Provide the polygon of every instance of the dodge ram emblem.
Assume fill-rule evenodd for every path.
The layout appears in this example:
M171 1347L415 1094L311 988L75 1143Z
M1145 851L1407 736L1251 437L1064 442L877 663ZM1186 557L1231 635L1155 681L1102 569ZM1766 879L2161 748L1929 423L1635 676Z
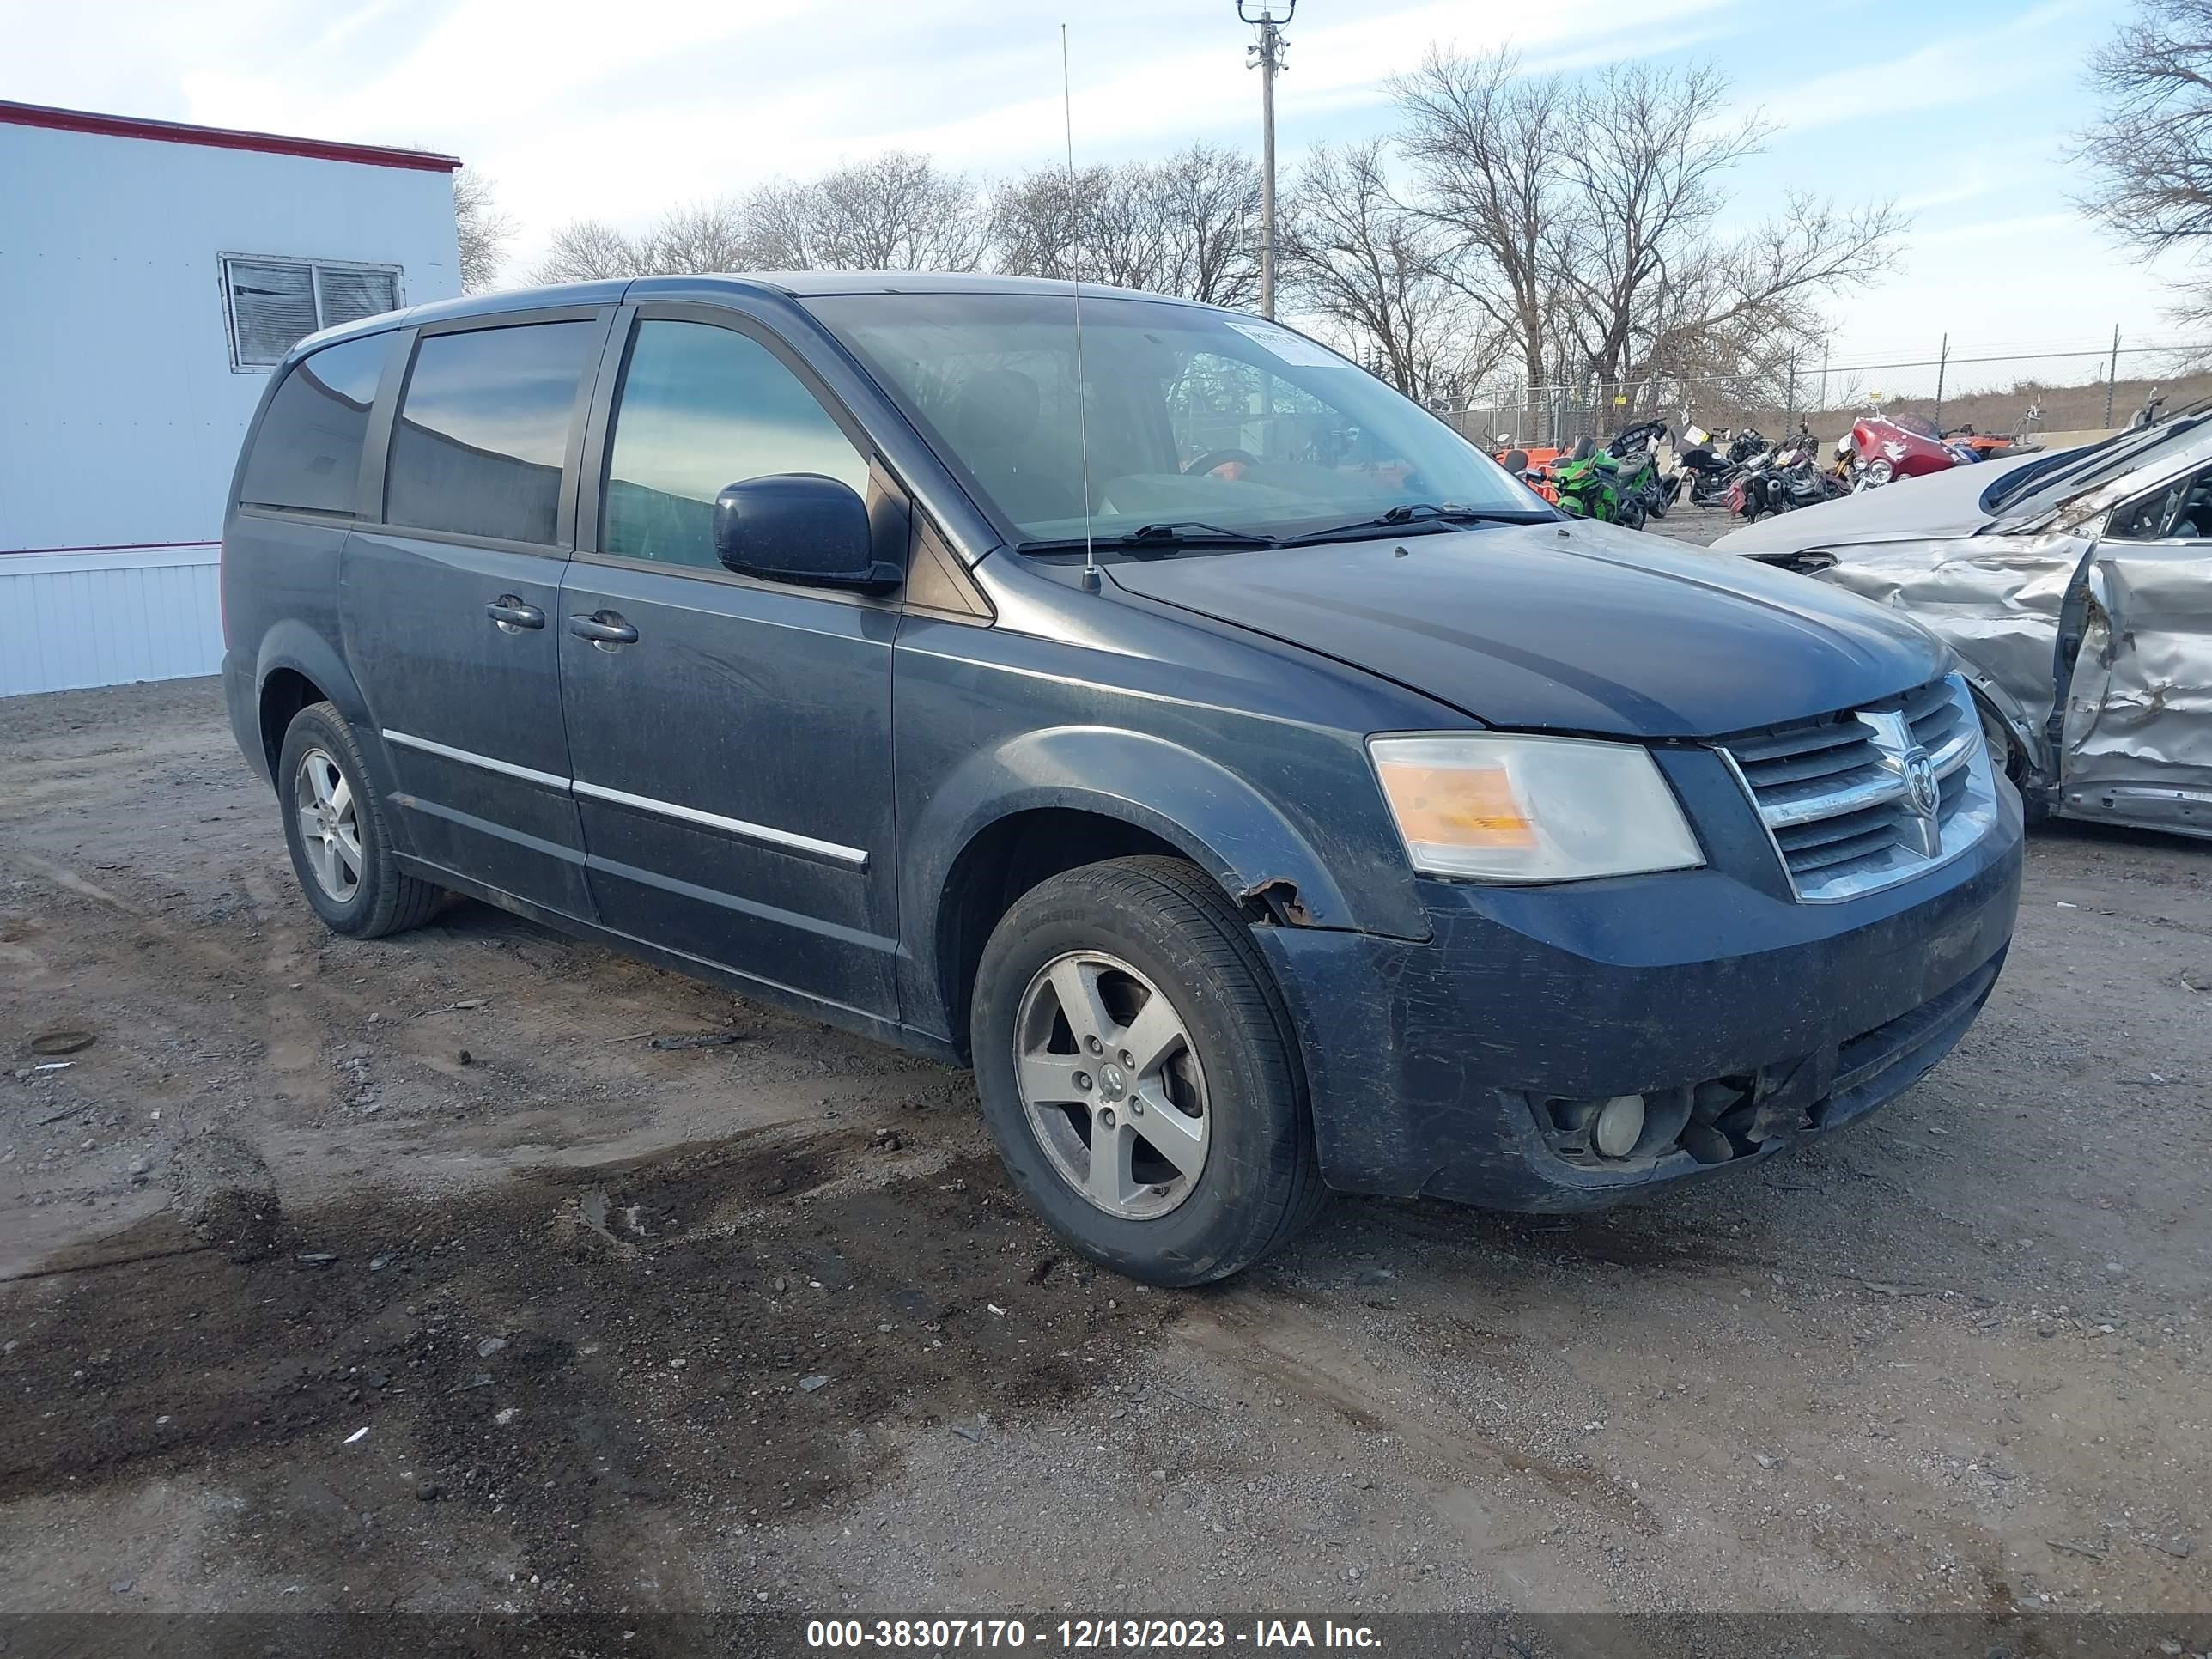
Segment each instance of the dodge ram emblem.
M1908 787L1910 806L1917 816L1931 821L1935 819L1940 803L1940 790L1932 762L1924 750L1914 749L1902 758L1902 770Z

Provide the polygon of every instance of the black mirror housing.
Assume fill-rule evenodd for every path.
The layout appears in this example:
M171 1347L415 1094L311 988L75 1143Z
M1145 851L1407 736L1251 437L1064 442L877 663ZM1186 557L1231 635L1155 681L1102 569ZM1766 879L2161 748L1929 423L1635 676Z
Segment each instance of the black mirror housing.
M714 537L717 556L724 567L738 574L769 580L878 592L895 589L903 579L901 566L876 557L869 512L860 495L841 481L817 473L767 475L731 484L719 493L714 508Z

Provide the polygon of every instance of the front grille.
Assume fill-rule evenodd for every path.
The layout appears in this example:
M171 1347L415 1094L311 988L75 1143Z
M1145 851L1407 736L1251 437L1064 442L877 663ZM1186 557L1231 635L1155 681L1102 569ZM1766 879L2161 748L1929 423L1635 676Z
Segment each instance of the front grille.
M1996 823L1996 796L1975 705L1963 679L1954 674L1877 703L1730 738L1723 747L1748 791L1800 899L1816 902L1850 897L1905 880L1972 845Z

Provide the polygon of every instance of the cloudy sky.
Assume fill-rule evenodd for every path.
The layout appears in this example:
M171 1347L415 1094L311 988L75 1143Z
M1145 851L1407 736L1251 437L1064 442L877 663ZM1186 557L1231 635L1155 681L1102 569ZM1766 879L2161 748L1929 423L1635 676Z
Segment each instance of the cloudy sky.
M1055 6L1032 0L0 0L0 97L205 123L447 149L489 177L521 228L512 257L526 269L552 226L580 216L641 226L670 202L713 196L899 144L983 176L1058 155L1061 141L1059 22L1073 26L1075 140L1079 161L1158 155L1194 139L1256 145L1258 88L1231 0L1101 0ZM1793 185L1850 200L1895 199L1915 225L1898 276L1836 307L1838 362L1930 356L1947 330L1955 355L2098 347L2118 323L2130 341L2169 341L2156 273L2113 248L2070 208L2065 141L2090 115L2079 66L2117 14L2112 0L1948 0L1941 5L1804 9L1740 0L1301 0L1279 106L1283 154L1388 128L1388 80L1435 40L1477 49L1510 40L1532 66L1579 68L1626 56L1714 58L1731 71L1740 104L1783 128L1766 153L1735 173L1733 220L1754 221Z

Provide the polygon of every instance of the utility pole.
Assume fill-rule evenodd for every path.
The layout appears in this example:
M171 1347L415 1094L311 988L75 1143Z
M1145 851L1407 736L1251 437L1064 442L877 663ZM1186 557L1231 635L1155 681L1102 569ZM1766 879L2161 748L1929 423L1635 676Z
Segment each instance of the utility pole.
M1934 422L1940 433L1948 356L1948 332L1943 335L1939 349L1938 374L1936 386Z
M1262 147L1261 313L1268 319L1274 317L1277 234L1274 94L1275 75L1286 70L1287 41L1280 32L1294 15L1297 0L1237 0L1239 18L1257 30L1258 40L1248 48L1248 66L1262 70ZM1280 15L1274 15L1277 3L1282 6Z

